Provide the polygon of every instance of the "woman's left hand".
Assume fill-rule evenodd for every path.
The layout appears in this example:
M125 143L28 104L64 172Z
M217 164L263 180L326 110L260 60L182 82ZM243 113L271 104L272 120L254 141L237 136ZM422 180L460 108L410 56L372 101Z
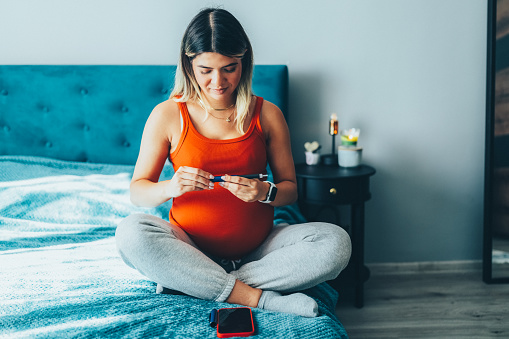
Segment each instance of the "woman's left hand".
M260 181L259 179L249 179L239 176L235 176L225 175L223 178L224 182L218 183L223 187L228 190L234 195L238 198L246 202L254 202L260 200L265 200L267 194L270 187L268 183Z

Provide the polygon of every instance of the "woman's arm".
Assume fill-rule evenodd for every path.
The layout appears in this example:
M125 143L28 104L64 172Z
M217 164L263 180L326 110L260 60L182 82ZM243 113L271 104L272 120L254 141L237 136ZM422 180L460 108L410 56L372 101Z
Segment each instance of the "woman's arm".
M159 182L159 178L171 148L172 143L176 144L180 136L180 113L177 104L170 99L155 107L147 121L143 133L139 153L130 186L130 196L132 204L145 207L154 207L190 191L210 189L210 182L211 174L200 169L185 167L180 167L171 179Z
M268 161L271 168L276 186L278 190L275 201L270 204L274 206L282 206L294 203L297 199L297 183L293 158L291 150L290 133L285 119L280 109L275 105L265 100L261 114L261 126L266 138ZM265 183L266 186L265 197L269 189L269 185Z

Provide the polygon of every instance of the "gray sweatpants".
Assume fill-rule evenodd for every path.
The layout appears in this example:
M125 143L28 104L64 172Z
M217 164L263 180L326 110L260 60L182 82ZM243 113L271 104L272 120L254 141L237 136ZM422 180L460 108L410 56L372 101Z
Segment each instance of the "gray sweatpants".
M340 227L332 224L316 222L292 225L275 225L268 238L256 249L238 261L223 260L204 254L183 230L155 216L143 214L134 214L123 220L116 229L117 250L125 263L159 285L202 299L223 302L228 298L237 279L252 287L286 293L310 288L322 282L336 278L348 263L351 253L351 242L348 234Z

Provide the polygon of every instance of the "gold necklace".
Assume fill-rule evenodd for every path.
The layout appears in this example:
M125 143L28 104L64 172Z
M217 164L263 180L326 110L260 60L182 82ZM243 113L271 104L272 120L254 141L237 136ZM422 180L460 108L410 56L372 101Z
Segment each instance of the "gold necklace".
M231 118L233 114L235 111L235 110L224 120L229 123L230 121L231 123ZM207 111L207 113L211 115L213 117L217 119L223 120L225 118L221 117L217 117L212 114L212 113Z
M217 117L210 112L207 108L217 111L226 111L232 108L235 104L235 103L226 108L218 109L211 107L207 107L201 99L199 99L199 102L203 109L209 114L213 117L217 119L223 120L225 118L221 117ZM224 120L227 122L231 122L231 118L232 116L235 112L235 110L233 110L231 114Z

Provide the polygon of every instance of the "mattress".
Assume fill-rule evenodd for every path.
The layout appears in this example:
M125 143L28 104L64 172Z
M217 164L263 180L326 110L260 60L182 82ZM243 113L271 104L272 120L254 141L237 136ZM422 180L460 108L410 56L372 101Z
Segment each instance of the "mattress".
M170 203L154 208L139 208L130 204L128 189L134 166L75 162L28 156L0 156L0 337L16 338L101 337L151 338L156 337L179 338L216 338L215 330L209 326L208 315L213 308L233 307L229 304L202 300L183 295L155 294L156 285L134 270L125 265L117 254L114 239L116 225L129 214L141 212L153 214L167 220ZM254 338L347 338L347 334L334 312L338 295L328 284L324 283L303 292L316 299L319 306L319 317L308 318L253 308L256 331ZM293 223L305 221L297 207L293 205L275 209L275 223ZM162 173L163 178L172 176L172 168L168 165Z

